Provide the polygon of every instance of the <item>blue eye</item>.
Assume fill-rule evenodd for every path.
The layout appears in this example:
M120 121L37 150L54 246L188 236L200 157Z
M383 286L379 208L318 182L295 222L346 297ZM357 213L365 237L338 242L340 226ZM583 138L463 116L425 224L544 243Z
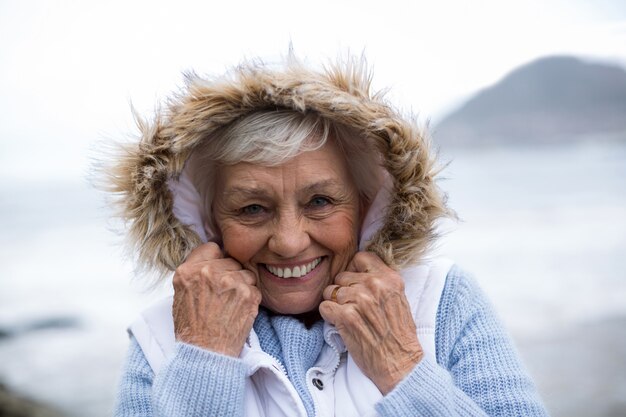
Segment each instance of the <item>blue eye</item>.
M241 212L246 215L256 215L261 214L264 210L264 209L261 205L255 204L251 204L241 209Z
M319 208L324 207L330 204L330 200L329 199L325 197L317 196L318 197L315 197L309 202L309 206L315 208Z

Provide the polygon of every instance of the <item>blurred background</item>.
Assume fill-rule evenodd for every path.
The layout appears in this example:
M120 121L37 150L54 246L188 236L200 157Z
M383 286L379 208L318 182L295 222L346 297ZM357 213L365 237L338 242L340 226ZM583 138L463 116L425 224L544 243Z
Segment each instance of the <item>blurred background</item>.
M496 1L288 1L244 2L156 1L0 1L0 415L110 416L117 383L127 344L126 327L145 306L168 291L167 285L150 293L133 276L133 266L123 249L103 196L89 185L91 160L101 155L102 143L130 138L135 132L129 104L147 117L165 96L182 85L182 72L220 73L247 57L277 60L287 52L290 41L299 56L316 65L347 51L365 54L374 70L374 87L390 87L388 98L402 109L416 113L429 126L443 161L448 163L440 181L462 221L443 225L448 230L438 249L473 273L487 292L510 331L553 416L626 416L626 4L619 0Z

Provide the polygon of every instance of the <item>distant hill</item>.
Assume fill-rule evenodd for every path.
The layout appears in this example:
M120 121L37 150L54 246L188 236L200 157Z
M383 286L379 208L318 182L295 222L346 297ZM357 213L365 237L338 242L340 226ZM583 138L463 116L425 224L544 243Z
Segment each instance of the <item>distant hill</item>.
M551 142L573 140L580 137L611 136L626 138L626 72L623 68L609 64L589 62L573 57L554 56L540 59L516 69L495 85L480 92L443 120L435 127L433 135L435 142L445 145L471 145Z

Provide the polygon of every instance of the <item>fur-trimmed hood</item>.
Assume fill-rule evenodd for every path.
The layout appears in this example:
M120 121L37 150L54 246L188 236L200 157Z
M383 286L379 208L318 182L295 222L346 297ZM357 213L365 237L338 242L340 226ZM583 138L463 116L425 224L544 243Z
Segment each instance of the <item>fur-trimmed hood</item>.
M388 181L376 198L364 223L361 239L361 248L375 252L390 266L400 268L419 261L435 238L436 219L449 214L444 197L435 183L437 167L426 136L413 117L405 117L386 102L382 95L370 91L371 78L362 60L348 59L319 70L311 69L291 56L284 65L275 66L254 62L247 62L216 78L203 78L192 74L187 76L186 86L166 103L151 121L138 120L141 137L137 143L124 145L111 166L105 169L107 189L115 194L115 203L127 225L130 242L142 266L163 273L173 270L182 262L191 250L208 239L199 223L198 195L184 172L185 164L194 148L203 141L211 139L212 132L249 113L263 109L283 108L303 112L313 111L328 119L350 127L360 133L362 138L368 137L382 156L383 167L388 173Z

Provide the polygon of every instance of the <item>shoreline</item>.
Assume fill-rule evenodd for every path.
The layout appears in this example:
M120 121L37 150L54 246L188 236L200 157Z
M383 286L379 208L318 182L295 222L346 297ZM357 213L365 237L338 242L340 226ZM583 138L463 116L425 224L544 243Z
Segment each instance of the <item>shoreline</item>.
M36 401L21 395L10 390L4 383L0 382L0 415L7 417L66 417L61 412L51 406Z

